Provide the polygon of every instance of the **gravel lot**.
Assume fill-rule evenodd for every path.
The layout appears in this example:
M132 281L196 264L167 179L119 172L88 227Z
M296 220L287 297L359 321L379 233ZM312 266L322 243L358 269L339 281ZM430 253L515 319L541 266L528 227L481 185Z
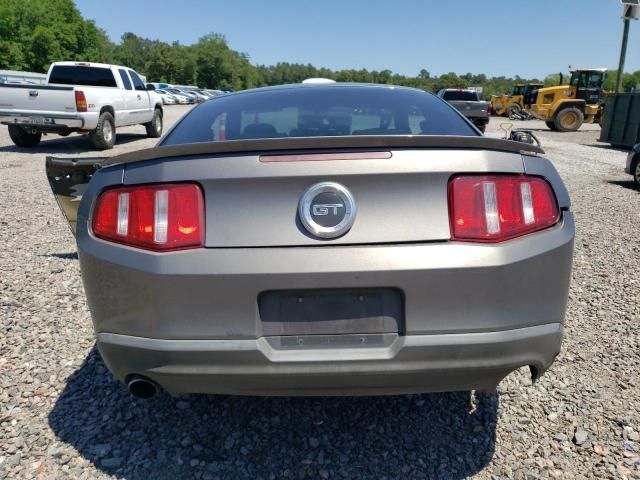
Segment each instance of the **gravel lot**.
M570 189L578 230L564 349L551 371L532 387L525 370L515 373L502 383L497 394L472 396L465 393L364 398L251 398L214 396L160 397L148 402L136 400L109 374L96 351L72 237L52 197L44 173L44 155L99 155L83 137L50 137L33 151L14 148L4 127L0 127L0 451L0 478L109 478L146 479L175 478L228 479L321 478L377 479L408 478L640 478L640 346L639 342L640 196L623 170L626 153L596 143L600 128L588 125L575 134L551 133L539 122L522 122L525 127L541 129L538 136ZM112 155L153 145L154 140L144 138L144 127L121 129ZM165 122L168 127L186 108L168 107ZM493 119L488 134L497 137L499 120Z

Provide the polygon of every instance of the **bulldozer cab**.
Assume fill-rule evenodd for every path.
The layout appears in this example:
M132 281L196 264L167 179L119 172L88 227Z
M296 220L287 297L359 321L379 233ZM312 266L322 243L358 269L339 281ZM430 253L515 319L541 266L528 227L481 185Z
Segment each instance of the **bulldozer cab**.
M525 107L529 107L533 101L535 97L536 93L535 92L539 89L544 88L544 84L538 83L530 83L525 86L523 97L523 104Z
M512 87L511 96L523 95L523 94L525 87L523 84L517 84Z
M540 83L530 83L525 86L523 94L526 95L532 92L533 91L544 87L544 84Z
M602 87L605 77L606 71L602 69L596 70L577 70L572 72L570 82L570 86L575 88L575 98L584 100L588 104L598 104L602 97Z

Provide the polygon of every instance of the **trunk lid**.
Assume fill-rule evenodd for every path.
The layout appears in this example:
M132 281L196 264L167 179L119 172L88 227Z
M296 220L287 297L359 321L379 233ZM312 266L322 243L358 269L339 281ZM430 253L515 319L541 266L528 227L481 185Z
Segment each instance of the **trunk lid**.
M70 86L36 85L0 85L0 110L4 116L9 116L15 114L46 117L62 113L71 114L76 112L74 87Z
M134 163L125 165L124 184L190 181L197 180L203 188L205 195L206 227L205 246L216 248L339 245L442 241L450 239L448 204L448 181L453 174L464 172L488 172L523 173L523 162L519 153L460 150L431 149L427 150L387 150L390 158L360 158L356 160L305 160L305 155L292 155L296 160L266 161L256 154L210 157L191 157L174 161ZM309 188L325 182L334 182L345 187L355 200L356 211L352 227L344 235L329 239L321 238L305 225L299 212L301 200ZM336 202L336 198L328 198L319 205L329 211Z

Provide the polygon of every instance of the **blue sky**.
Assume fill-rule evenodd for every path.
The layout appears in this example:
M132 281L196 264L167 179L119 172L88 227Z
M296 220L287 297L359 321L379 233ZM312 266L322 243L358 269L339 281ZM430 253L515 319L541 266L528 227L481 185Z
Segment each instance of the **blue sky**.
M224 34L231 48L247 53L254 64L273 64L279 61L306 63L337 69L348 68L387 69L406 75L416 75L423 67L437 75L451 71L461 74L468 72L510 76L543 77L547 74L567 70L567 66L617 68L622 31L620 0L442 0L436 1L308 0L185 0L181 2L162 0L75 0L83 16L94 20L116 42L124 32L130 31L144 37L190 44L207 33L214 32ZM632 21L625 71L640 70L640 21Z

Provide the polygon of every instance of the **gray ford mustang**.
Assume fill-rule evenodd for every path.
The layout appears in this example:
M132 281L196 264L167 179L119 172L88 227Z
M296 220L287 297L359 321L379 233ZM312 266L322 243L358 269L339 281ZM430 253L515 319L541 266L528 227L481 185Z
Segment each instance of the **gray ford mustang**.
M203 393L274 395L318 395L389 394L478 389L491 391L512 370L529 365L534 380L545 372L560 351L572 260L574 229L569 197L559 175L537 146L485 137L454 109L430 93L402 87L335 83L293 85L251 90L221 96L193 108L153 148L106 159L47 159L47 174L58 202L76 234L80 265L100 352L108 368L138 397L151 397L162 387L172 394Z

